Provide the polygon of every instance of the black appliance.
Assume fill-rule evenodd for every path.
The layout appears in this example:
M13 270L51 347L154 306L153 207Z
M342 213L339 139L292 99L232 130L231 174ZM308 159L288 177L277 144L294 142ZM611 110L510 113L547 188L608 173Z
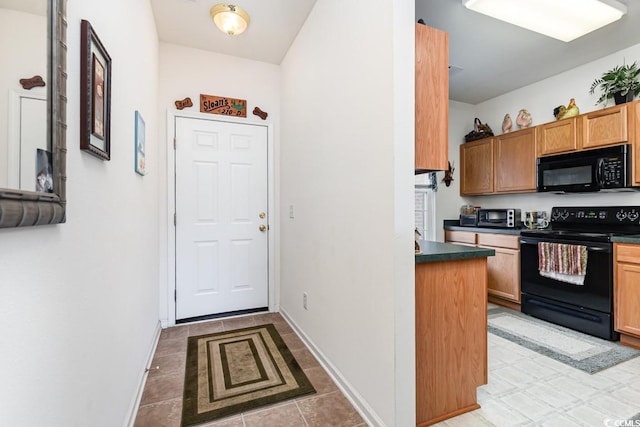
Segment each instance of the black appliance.
M537 159L537 192L593 192L603 190L610 190L631 188L631 146L626 144L616 146L564 154L541 157Z
M459 219L459 226L475 227L478 225L478 221L477 214L460 214Z
M477 226L480 227L514 228L520 228L522 224L521 219L521 213L520 209L498 209L495 208L491 209L479 209L477 213Z
M521 235L521 311L538 318L595 336L609 340L618 340L619 334L614 331L613 298L613 244L610 237L633 234L640 234L640 206L624 206L620 207L552 207L549 230L522 230ZM586 246L587 254L586 274L582 285L571 284L541 275L539 269L539 246L541 242L559 243Z

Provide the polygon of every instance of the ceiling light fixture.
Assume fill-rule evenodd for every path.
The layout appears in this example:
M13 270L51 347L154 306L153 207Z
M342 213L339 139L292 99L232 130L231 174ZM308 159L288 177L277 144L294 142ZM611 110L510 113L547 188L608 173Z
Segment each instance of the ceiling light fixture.
M547 36L566 42L571 41L584 35L618 20L627 13L627 6L615 0L519 0L462 0L463 5L469 9Z
M250 18L247 12L241 8L237 6L229 4L220 4L213 6L210 10L210 15L217 27L223 32L229 35L238 35L245 31L249 24Z

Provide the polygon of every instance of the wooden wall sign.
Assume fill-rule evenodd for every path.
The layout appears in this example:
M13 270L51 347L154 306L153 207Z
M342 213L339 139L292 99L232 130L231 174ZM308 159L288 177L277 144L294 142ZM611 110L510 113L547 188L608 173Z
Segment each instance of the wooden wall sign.
M36 75L32 77L27 79L20 79L19 81L23 88L24 89L29 90L33 88L34 87L45 87L45 83L40 75Z
M247 113L246 108L246 100L200 94L200 112L223 115L241 117L246 117Z
M185 98L181 100L177 100L175 101L175 105L178 110L181 110L187 107L192 107L193 105L192 100L188 97Z

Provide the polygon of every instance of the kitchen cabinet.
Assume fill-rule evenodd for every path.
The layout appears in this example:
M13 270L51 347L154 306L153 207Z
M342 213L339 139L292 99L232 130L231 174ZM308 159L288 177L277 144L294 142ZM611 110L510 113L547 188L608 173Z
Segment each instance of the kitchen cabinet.
M488 138L470 142L460 145L460 195L473 195L493 193L494 189L494 182L493 178L494 168L494 138Z
M477 232L479 233L453 230L445 230L445 242L468 245L474 244L476 246L495 250L495 256L488 258L487 263L489 301L512 308L518 309L521 301L520 288L520 250L519 235Z
M579 116L579 120L581 131L581 141L583 149L595 148L610 145L624 143L628 142L628 110L632 105L623 104L601 110L596 111Z
M578 149L577 126L577 118L570 118L548 123L538 126L537 139L537 146L538 156L562 153L572 151Z
M462 144L460 148L461 181L460 190L460 195L478 195L482 194L532 192L536 192L536 128L529 128L518 131Z
M448 51L448 33L420 24L416 24L415 31L415 168L417 172L432 170L448 170L448 102L449 97L448 68L449 64Z
M614 312L615 330L621 333L620 342L627 345L640 349L640 310L637 308L640 307L640 245L627 244L621 243L614 243L614 250L615 265L614 276Z
M494 150L495 154L494 169L494 187L496 193L535 192L536 188L536 128L528 128L519 131L503 134L494 138Z
M477 397L477 387L487 383L487 257L463 259L415 264L416 369L416 426L427 426L478 408Z
M630 140L634 142L633 153L632 151L633 159L633 172L632 177L634 185L640 185L640 101L633 102L633 107L629 113L631 126L630 127Z

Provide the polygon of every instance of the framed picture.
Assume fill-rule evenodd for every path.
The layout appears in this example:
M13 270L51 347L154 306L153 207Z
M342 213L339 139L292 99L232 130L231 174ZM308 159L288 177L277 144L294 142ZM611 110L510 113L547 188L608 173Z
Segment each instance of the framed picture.
M140 113L136 109L135 114L135 136L134 140L135 144L135 172L141 175L145 175L146 171L145 164L145 123Z
M80 114L80 149L104 160L110 160L110 112L111 90L111 59L109 55L88 21L81 20L81 68L80 72L81 86L80 95L81 99Z

